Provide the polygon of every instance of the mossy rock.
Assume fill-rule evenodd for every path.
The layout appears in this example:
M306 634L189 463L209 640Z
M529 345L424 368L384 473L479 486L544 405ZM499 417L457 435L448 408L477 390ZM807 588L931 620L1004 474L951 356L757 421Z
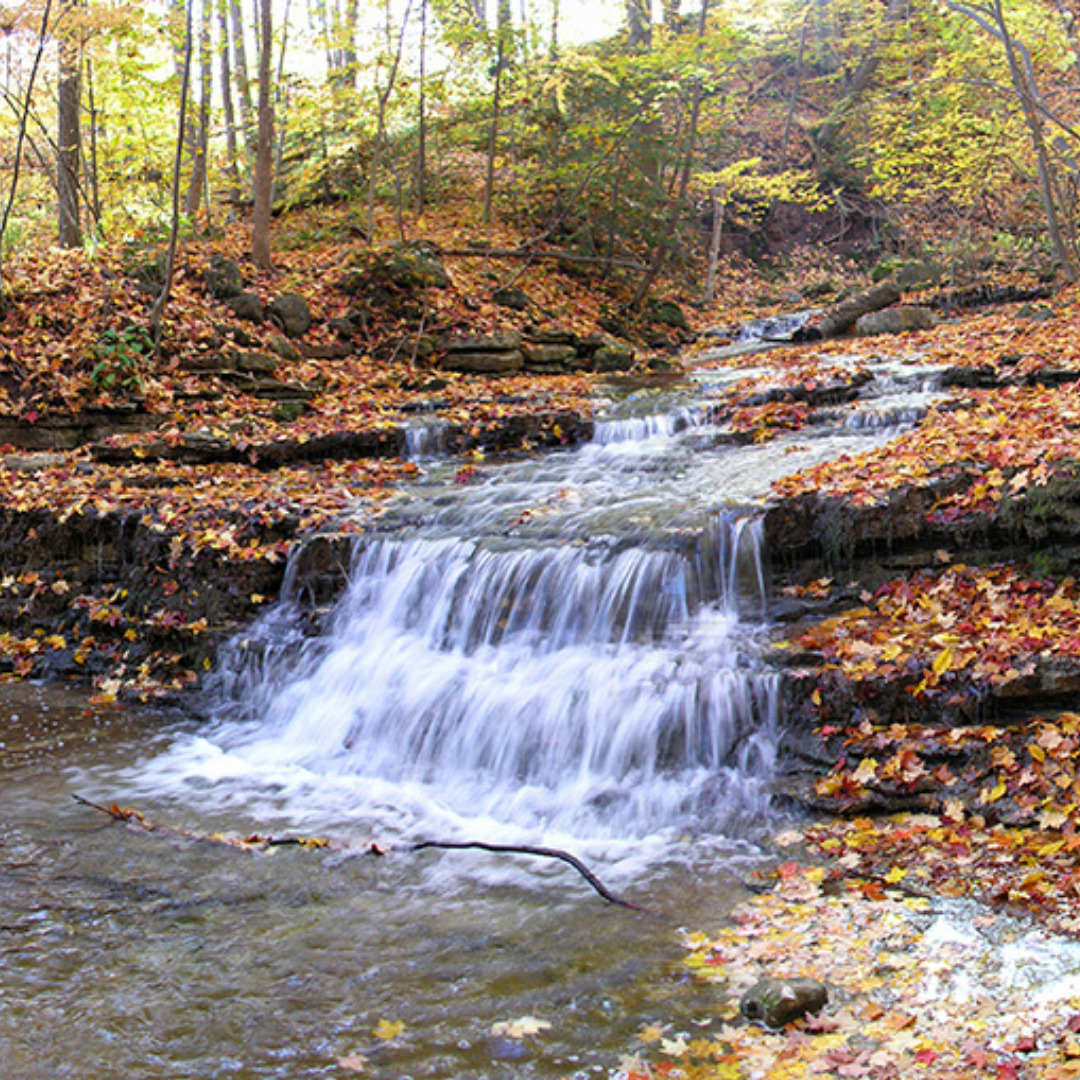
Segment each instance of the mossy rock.
M389 295L429 288L446 288L451 284L449 275L434 247L422 242L410 242L363 254L346 272L338 284L339 289L349 295L360 296L376 301Z
M688 323L683 309L675 301L650 298L646 305L646 315L651 323L681 330L688 330Z
M819 1012L828 1002L827 988L817 980L809 977L780 978L763 977L741 997L740 1010L747 1019L761 1022L772 1029L779 1029L809 1014Z

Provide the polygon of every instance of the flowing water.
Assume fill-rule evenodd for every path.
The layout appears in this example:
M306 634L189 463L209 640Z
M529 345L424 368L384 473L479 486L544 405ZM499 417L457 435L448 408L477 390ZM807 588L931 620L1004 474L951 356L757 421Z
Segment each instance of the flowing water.
M886 439L925 407L926 387L883 377L864 402L813 431L763 447L731 447L716 427L711 402L723 375L683 388L630 394L583 449L461 470L461 462L426 461L423 475L355 545L347 589L331 615L314 619L299 580L283 603L233 644L212 682L211 717L204 723L125 715L80 717L76 703L43 688L9 694L0 807L7 842L0 883L0 1075L9 1078L317 1077L363 1071L375 1077L607 1076L641 1024L690 1016L710 1003L677 975L673 924L711 925L742 892L740 881L756 864L781 723L778 678L760 659L768 631L767 566L755 505L775 476ZM69 800L71 794L138 804L149 817L186 830L328 835L335 851L280 850L271 855L129 830ZM607 906L565 864L477 852L411 853L408 846L425 840L556 846L584 858L612 889L663 914L662 920ZM512 1038L496 1025L529 1015L554 1025L533 1038ZM423 456L439 444L432 430L411 444Z

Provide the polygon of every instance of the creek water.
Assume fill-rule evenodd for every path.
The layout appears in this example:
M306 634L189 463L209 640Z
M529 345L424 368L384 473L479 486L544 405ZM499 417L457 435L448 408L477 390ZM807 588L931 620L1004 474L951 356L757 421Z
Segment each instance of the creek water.
M314 621L299 580L278 607L233 643L211 681L206 720L87 712L78 696L41 686L4 690L1 807L6 849L0 864L0 1070L5 1078L322 1077L358 1071L377 1077L548 1077L609 1075L642 1023L688 1021L712 1000L679 975L674 925L711 925L743 894L740 882L758 863L782 718L777 678L760 659L768 628L767 569L755 507L775 476L886 439L925 408L929 387L884 368L860 401L811 432L764 446L732 447L713 425L711 404L725 376L627 395L584 448L462 470L461 463L425 459L422 476L355 545L347 589L332 613ZM127 830L71 801L70 795L136 804L151 818L188 830L330 836L335 851L277 850L272 856ZM660 919L605 905L565 864L478 852L411 853L408 845L427 840L558 846L584 859L613 890L662 914ZM553 1025L528 1039L509 1036L498 1025L530 1015ZM412 441L420 455L438 445L437 431Z

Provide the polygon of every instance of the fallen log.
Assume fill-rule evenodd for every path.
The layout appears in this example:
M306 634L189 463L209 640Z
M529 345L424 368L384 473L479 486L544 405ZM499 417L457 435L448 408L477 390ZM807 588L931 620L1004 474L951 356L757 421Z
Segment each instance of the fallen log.
M862 315L888 307L898 302L902 295L898 286L892 282L883 282L838 304L826 311L817 328L822 338L830 338L839 336L851 329Z

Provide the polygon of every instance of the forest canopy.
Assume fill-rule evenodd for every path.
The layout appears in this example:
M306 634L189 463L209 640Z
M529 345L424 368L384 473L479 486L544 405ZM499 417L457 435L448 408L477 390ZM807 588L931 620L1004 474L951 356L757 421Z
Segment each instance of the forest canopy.
M421 235L426 217L464 188L474 193L483 221L511 220L528 235L612 265L628 260L652 267L644 291L659 273L732 255L782 259L803 243L871 261L889 255L938 259L955 267L1022 259L1073 278L1077 257L1078 43L1074 0L824 0L779 0L769 6L634 0L586 8L555 0L518 5L480 0L191 0L166 6L101 0L29 0L0 8L0 144L3 253L57 241L62 246L161 242L176 225L181 237L203 235L254 212L256 239L269 215L308 205L348 202L367 242Z

